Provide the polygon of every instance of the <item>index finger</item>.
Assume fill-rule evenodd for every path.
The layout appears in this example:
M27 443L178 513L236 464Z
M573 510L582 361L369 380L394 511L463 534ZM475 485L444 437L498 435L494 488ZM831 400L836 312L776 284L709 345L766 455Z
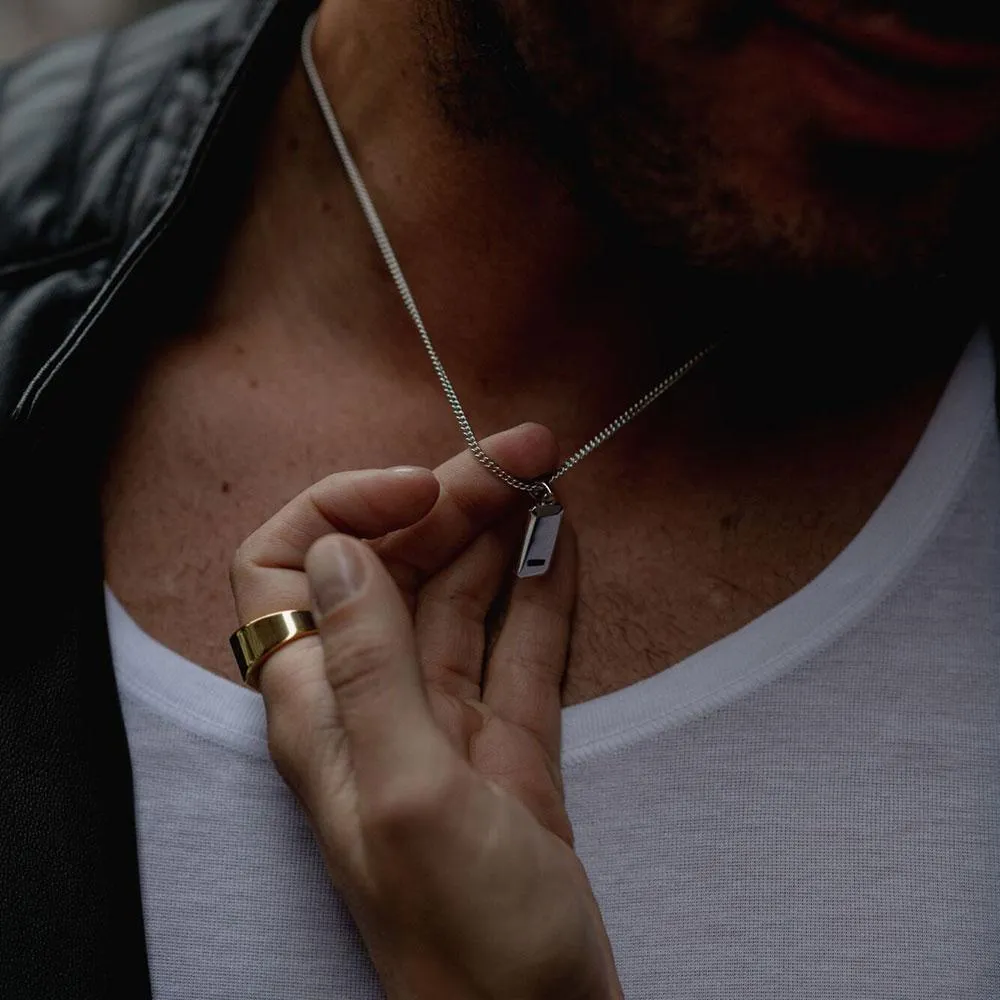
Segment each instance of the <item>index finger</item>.
M230 574L238 618L242 623L282 609L309 609L310 598L304 563L308 550L318 539L328 534L344 533L361 538L374 538L415 522L432 510L440 488L431 471L417 468L337 472L299 495L245 541L234 558Z
M432 510L420 522L372 543L401 588L412 593L427 578L449 564L489 527L508 514L518 502L522 502L523 494L505 483L478 462L472 453L467 450L435 469L435 474L440 484L440 493ZM516 478L531 480L553 472L558 462L557 444L551 431L539 424L527 423L485 439L482 443L483 450L504 469Z

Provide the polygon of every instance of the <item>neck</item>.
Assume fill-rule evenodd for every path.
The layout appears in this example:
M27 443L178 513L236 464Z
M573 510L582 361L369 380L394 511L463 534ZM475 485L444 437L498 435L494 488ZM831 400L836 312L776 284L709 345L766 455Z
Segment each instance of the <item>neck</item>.
M944 336L921 299L896 299L835 318L804 293L724 287L600 231L574 199L563 177L514 128L484 135L457 130L431 85L425 34L414 29L411 6L382 0L340 0L322 5L313 47L321 78L446 367L458 387L487 398L480 408L487 424L499 427L526 417L543 420L572 442L589 436L665 373L709 342L721 340L730 363L713 363L676 394L672 420L683 407L732 434L758 436L777 421L798 424L814 412L824 419L832 407L868 407L881 396L905 394L914 382L939 382L971 328L968 318L941 311L955 327ZM264 322L351 339L405 379L434 380L351 189L301 67L289 81L267 134L251 206L233 246L213 318L217 323ZM905 329L906 339L891 342L886 328Z

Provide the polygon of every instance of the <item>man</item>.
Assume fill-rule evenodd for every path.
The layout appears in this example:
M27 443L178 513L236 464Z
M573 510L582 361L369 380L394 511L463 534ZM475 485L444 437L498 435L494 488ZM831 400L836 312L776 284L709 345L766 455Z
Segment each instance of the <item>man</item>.
M626 997L992 997L999 989L996 878L998 462L990 320L996 151L1000 124L1000 20L979 1L661 0L569 5L550 0L325 0L307 46L438 350L477 433L494 433L532 419L549 428L494 445L515 476L543 476L670 371L713 343L710 359L555 485L579 542L576 612L562 687L565 801ZM4 853L4 978L16 996L144 995L150 971L157 996L428 996L423 983L387 982L385 960L351 892L334 893L314 840L267 758L261 699L241 687L225 638L239 623L286 608L247 596L247 557L332 474L402 465L435 468L478 536L484 507L461 501L494 480L465 455L452 412L358 207L297 52L311 3L222 1L181 6L116 37L86 41L5 71L0 129L0 330L9 564L15 567L3 693L4 776L10 813ZM303 638L262 668L265 698L311 649ZM421 869L398 872L399 894L420 910ZM226 576L234 551L253 534L234 576L239 622ZM490 638L512 634L517 587L505 623L489 621ZM489 516L519 513L513 491ZM301 589L302 533L291 565Z

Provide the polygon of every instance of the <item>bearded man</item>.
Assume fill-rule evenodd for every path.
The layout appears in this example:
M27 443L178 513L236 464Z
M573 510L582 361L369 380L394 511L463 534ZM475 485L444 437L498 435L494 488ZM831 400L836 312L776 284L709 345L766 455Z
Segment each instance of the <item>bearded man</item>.
M8 591L2 690L4 996L520 999L990 997L1000 994L1000 675L1000 437L994 400L1000 90L1000 7L961 0L321 0L196 0L118 32L62 45L0 74L0 383Z

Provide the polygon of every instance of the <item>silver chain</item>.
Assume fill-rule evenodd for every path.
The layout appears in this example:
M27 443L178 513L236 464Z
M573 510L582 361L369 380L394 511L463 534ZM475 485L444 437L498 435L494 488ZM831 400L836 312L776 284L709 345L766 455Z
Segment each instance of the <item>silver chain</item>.
M716 345L712 344L704 348L637 400L624 412L561 464L558 470L543 481L522 480L510 474L485 453L473 430L455 389L433 344L408 283L358 167L351 153L316 66L313 54L313 36L317 15L313 14L307 22L302 37L302 60L313 91L352 186L386 265L421 339L469 449L479 462L507 485L530 494L537 499L552 499L551 485L621 430L655 402L710 354Z

